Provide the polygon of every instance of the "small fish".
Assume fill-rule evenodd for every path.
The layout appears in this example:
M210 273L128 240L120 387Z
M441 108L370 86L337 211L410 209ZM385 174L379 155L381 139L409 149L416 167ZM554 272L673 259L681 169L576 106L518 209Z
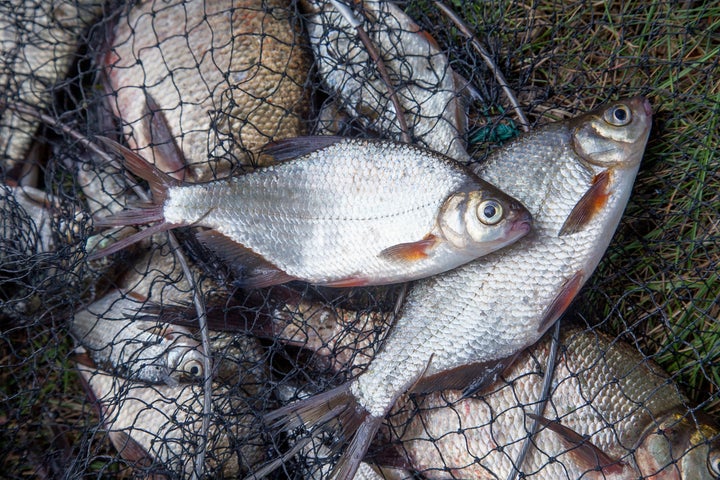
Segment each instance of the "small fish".
M56 0L52 2L21 1L0 3L0 42L2 54L0 58L0 98L33 106L41 111L51 104L53 97L57 92L57 83L63 80L78 57L76 51L82 41L82 35L102 12L105 2L97 0ZM35 118L22 115L0 103L0 169L6 173L18 165L25 162L34 136L40 122Z
M499 148L477 169L479 175L521 200L534 217L534 232L510 247L451 271L417 282L411 289L403 307L383 345L365 372L350 382L267 415L266 420L283 430L303 426L317 435L329 418L341 416L344 438L350 442L333 472L334 479L351 480L384 418L401 394L409 390L423 392L460 387L468 395L489 383L524 348L535 342L563 313L597 265L613 235L629 197L651 128L651 107L644 97L636 97L615 102L574 118L544 126Z
M197 381L202 378L204 370L202 349L200 343L190 331L183 327L142 320L135 317L147 299L135 294L125 295L117 290L113 290L87 307L75 313L70 324L70 331L74 338L84 346L95 363L108 369L125 378L140 382L173 384L179 381Z
M309 104L305 87L311 63L304 38L287 0L250 0L232 1L174 0L137 2L117 20L111 48L103 60L108 82L108 100L116 116L120 118L130 144L164 171L171 172L178 168L173 159L177 148L191 164L188 173L198 181L224 177L237 164L264 164L261 147L273 140L306 134L305 114ZM167 123L167 128L155 128L157 120ZM199 167L208 162L211 168L200 171Z
M204 442L200 435L203 418L203 387L197 384L151 385L122 378L95 368L86 359L77 363L77 368L86 386L89 398L98 408L103 426L119 453L145 475L167 475L171 478L188 478L194 473L197 448ZM243 474L265 458L265 448L259 423L255 414L262 406L241 391L221 384L213 385L210 425L207 436L205 462L201 471L228 479Z
M465 149L467 118L463 91L468 84L451 67L448 59L434 39L392 2L371 0L352 2L360 12L350 14L357 18L377 49L394 83L393 87L408 124L409 133L414 143L444 154L462 163L468 163L470 158ZM301 4L309 14L306 23L319 74L341 107L371 130L380 132L388 138L400 140L402 131L386 85L379 74L376 63L359 37L356 29L337 7L337 3L329 0L304 0Z
M389 415L390 431L402 435L397 449L416 471L431 480L462 478L489 479L506 478L516 467L522 479L602 479L627 480L640 478L709 480L720 477L720 430L703 416L692 413L687 400L665 372L631 346L602 333L574 327L564 330L559 341L563 347L559 353L550 388L549 400L540 419L540 428L522 465L514 463L526 439L530 436L531 417L541 396L544 372L550 350L549 338L523 353L499 381L473 396L465 398L461 391L445 391L417 397Z
M118 242L103 253L109 254L153 233L181 226L204 226L213 230L198 232L197 237L240 272L240 282L249 287L262 287L297 279L320 285L343 287L396 283L424 277L456 267L514 242L531 231L531 217L522 205L448 158L418 147L391 141L346 139L339 137L301 137L279 141L268 149L281 164L260 169L248 174L201 184L183 184L162 173L133 152L107 139L104 144L125 156L127 167L150 183L156 203L149 207L122 212L110 218L96 221L96 225L115 226L160 222L137 235Z

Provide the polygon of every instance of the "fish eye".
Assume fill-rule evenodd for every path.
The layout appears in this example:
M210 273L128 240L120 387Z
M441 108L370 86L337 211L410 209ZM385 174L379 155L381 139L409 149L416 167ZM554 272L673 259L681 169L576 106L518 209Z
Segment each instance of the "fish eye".
M612 125L617 126L624 126L631 122L632 116L630 110L626 105L621 104L607 110L604 115L604 120Z
M199 361L195 360L190 360L184 365L183 370L184 373L191 377L198 377L202 374L203 370L203 366Z
M714 450L709 453L708 460L708 466L713 476L720 478L720 451Z
M487 225L495 225L503 218L503 208L496 200L488 200L480 203L477 209L477 216L481 222Z

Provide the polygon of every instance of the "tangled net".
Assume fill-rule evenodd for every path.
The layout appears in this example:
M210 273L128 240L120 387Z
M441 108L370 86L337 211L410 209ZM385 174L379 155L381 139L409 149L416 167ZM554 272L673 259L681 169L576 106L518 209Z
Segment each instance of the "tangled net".
M635 462L631 433L645 427L668 428L655 405L683 412L677 423L703 424L720 413L720 247L720 169L716 152L720 139L719 9L706 2L535 2L451 2L496 66L491 66L464 32L431 1L397 2L398 7L433 38L421 56L405 46L417 28L386 5L378 17L371 3L354 11L380 52L380 63L356 32L327 26L342 21L331 5L317 15L314 1L150 2L127 5L86 0L0 4L0 356L0 457L6 478L132 478L136 476L242 478L290 448L298 451L273 478L322 478L337 457L331 435L304 446L298 432L271 432L262 415L304 395L324 391L362 372L382 344L403 286L334 290L297 283L250 292L234 287L226 267L197 243L189 228L163 235L102 260L88 262L86 252L134 232L129 228L99 234L91 221L148 198L145 186L126 173L119 159L98 148L97 135L118 139L160 167L192 182L244 173L269 162L260 148L273 140L314 133L405 139L428 146L445 145L444 152L465 162L478 162L524 127L496 71L501 71L531 127L570 116L612 99L643 93L653 104L655 123L630 203L604 259L563 320L554 382L547 392L554 413L560 417L570 378L585 378L590 386L579 405L605 416L602 426L567 423L609 449L617 461ZM551 343L547 340L524 355L501 381L472 402L451 392L405 399L390 415L360 470L387 478L507 478L509 471L533 478L555 478L568 454L543 450L550 441L548 425L527 453L520 454L531 431L518 412L533 411L542 398L542 377L549 368ZM631 411L608 413L596 406L605 395L634 401ZM718 437L718 429L706 429L701 443L671 456L679 464ZM450 109L468 105L468 126L461 131ZM392 48L380 42L378 18L391 27ZM313 50L313 41L338 38L340 49ZM627 393L649 376L656 379L639 394ZM627 365L625 371L610 368L616 353ZM407 127L395 122L403 109ZM207 330L197 319L205 310Z

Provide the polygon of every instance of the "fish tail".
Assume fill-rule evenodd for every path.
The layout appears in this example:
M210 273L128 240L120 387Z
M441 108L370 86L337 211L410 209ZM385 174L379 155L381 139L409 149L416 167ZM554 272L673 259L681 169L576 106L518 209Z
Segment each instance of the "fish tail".
M180 185L179 181L158 169L136 153L114 141L108 138L99 136L98 140L115 153L121 155L124 159L124 165L134 174L147 181L153 193L153 203L144 205L117 213L103 218L94 219L94 227L117 227L133 225L142 225L159 222L151 227L143 230L120 240L107 247L91 253L88 257L89 261L96 260L121 250L157 233L175 228L177 225L166 223L164 218L163 207L168 188Z
M326 426L335 427L339 423L342 437L350 440L347 448L331 473L330 477L337 480L352 480L372 441L384 418L371 415L359 404L350 390L350 382L338 387L291 404L271 412L265 416L265 422L284 431L292 431L301 427L310 431L312 437ZM248 477L248 479L256 479L264 477L290 457L291 451L282 456L281 461L275 460Z
M178 186L182 183L170 175L160 170L137 153L106 137L98 136L97 138L107 147L115 153L123 157L125 166L134 174L148 182L153 195L153 203L157 205L162 205L167 195L167 189L174 186Z

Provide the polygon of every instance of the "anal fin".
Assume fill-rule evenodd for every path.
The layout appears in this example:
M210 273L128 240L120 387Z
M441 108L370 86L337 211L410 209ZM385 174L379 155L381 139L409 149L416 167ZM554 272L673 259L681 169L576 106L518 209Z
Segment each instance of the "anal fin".
M600 468L606 474L620 474L624 469L624 465L621 461L614 459L600 449L586 438L568 427L562 425L556 421L552 421L546 418L528 412L528 417L536 421L546 428L556 433L565 447L569 450L569 455L573 456L577 463L588 470Z
M595 176L590 187L577 203L562 226L559 232L559 236L571 235L580 231L592 220L595 215L601 211L606 204L609 196L610 169L603 171Z
M235 283L239 286L249 288L261 288L288 282L296 279L245 246L214 230L207 230L196 234L198 240L209 248L228 264L238 276Z
M479 362L458 367L420 379L415 385L412 390L413 393L428 393L446 389L463 391L463 397L470 396L495 382L506 368L513 362L517 355L513 355L506 358L485 362Z
M572 302L582 286L584 276L583 271L578 271L569 279L565 283L553 301L546 310L540 323L538 329L539 332L544 332L565 312Z

